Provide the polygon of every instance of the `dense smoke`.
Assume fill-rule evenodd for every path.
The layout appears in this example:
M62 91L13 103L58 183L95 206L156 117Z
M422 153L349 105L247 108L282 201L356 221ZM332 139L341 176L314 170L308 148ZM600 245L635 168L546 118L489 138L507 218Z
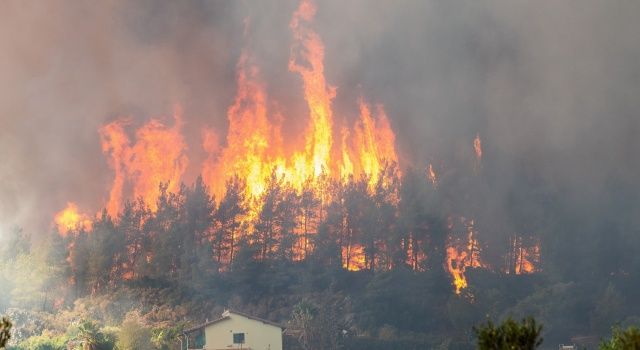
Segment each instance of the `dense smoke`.
M639 79L636 68L640 57L640 29L635 18L640 8L639 2L557 1L530 2L492 1L432 2L322 1L313 25L324 41L327 82L338 87L334 106L336 118L350 118L357 113L359 96L384 105L396 133L401 166L423 169L431 162L440 174L473 170L468 164L473 159L473 138L480 134L485 152L482 170L490 182L478 190L486 200L485 217L497 218L495 226L509 226L520 213L512 213L512 205L528 202L534 195L526 190L539 184L558 197L567 215L585 219L584 229L599 230L600 222L616 214L615 224L631 228L639 207L640 150ZM192 182L206 156L200 147L203 127L211 127L223 136L227 126L226 112L235 95L235 68L242 50L248 47L260 69L268 93L285 119L285 137L294 137L304 129L307 115L299 76L287 70L291 34L288 24L298 2L184 2L162 1L79 3L56 1L36 5L15 1L0 4L0 77L0 230L17 224L37 234L50 228L51 216L70 200L96 211L105 204L113 174L100 148L98 128L118 117L129 116L137 126L152 117L165 117L170 124L175 104L181 106L190 161L185 181Z

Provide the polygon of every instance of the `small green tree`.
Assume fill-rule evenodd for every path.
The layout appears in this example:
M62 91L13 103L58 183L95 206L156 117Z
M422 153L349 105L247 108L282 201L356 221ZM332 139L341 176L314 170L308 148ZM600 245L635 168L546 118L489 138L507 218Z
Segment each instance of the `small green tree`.
M98 328L96 324L90 321L85 321L80 325L79 329L78 340L80 341L83 350L95 350L100 342L101 335Z
M73 331L74 335L72 335L70 342L69 347L75 350L109 350L113 349L115 341L110 335L101 331L97 324L90 320L86 320L81 322L79 326Z
M522 320L521 324L509 318L504 321L500 325L496 325L490 320L485 324L472 328L478 340L478 349L483 350L501 350L505 349L516 350L531 350L535 349L541 345L543 340L541 336L542 326L536 323L535 319L530 317Z
M152 329L152 342L155 348L162 350L167 350L175 348L175 344L182 335L185 328L186 324L185 322L179 322L172 327L161 327Z
M608 341L603 341L600 345L600 350L621 350L636 349L640 349L640 329L631 325L628 329L621 329L617 327L613 327L612 336Z

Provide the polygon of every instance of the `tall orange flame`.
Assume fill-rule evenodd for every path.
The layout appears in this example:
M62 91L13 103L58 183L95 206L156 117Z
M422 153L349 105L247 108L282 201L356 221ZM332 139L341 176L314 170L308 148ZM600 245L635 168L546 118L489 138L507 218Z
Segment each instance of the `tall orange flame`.
M340 176L343 181L344 182L348 181L349 177L354 174L354 165L351 159L350 151L349 146L349 142L350 132L348 128L344 127L341 130L341 150L342 162L340 170Z
M106 205L106 210L113 218L119 213L122 202L123 189L126 176L126 161L129 151L129 140L124 130L126 121L118 120L101 127L100 132L102 148L103 153L110 155L109 164L114 172L114 178L109 195L109 199Z
M181 180L188 163L188 159L185 153L186 145L181 134L182 120L177 112L174 116L175 121L173 127L168 127L158 120L152 119L136 131L136 142L132 146L124 128L131 123L127 120L117 120L102 127L100 131L103 152L111 157L109 163L115 174L106 209L111 216L116 216L120 209L124 199L141 198L151 210L156 210L158 197L160 193L159 183L168 183L167 191L174 192L179 188ZM131 186L132 198L127 198L123 196L125 185Z
M383 169L385 162L397 162L397 157L395 149L395 135L391 128L387 117L382 106L377 106L377 114L375 119L372 115L369 106L362 100L360 100L360 117L355 126L353 142L353 151L351 158L357 160L356 174L363 174L369 177L371 186L375 185L378 181L378 177Z
M266 185L266 180L275 164L274 159L275 152L273 142L276 135L267 115L267 97L263 86L260 81L258 68L250 63L248 54L246 52L241 55L237 68L237 93L234 103L228 110L229 129L227 135L227 144L217 160L212 157L211 133L205 139L205 149L211 154L208 160L203 166L203 178L211 187L218 196L222 195L225 182L234 175L246 180L248 196L258 196L263 192Z
M330 159L331 155L333 118L331 107L331 103L335 95L335 87L328 85L324 76L324 45L319 35L308 27L309 22L314 18L316 11L316 5L309 0L303 0L293 15L290 25L294 38L294 44L291 49L289 64L290 71L300 74L303 80L304 96L309 109L310 121L306 144L306 154L311 160L312 172L308 173L305 168L306 175L320 176L323 171L330 174L337 169L331 166Z

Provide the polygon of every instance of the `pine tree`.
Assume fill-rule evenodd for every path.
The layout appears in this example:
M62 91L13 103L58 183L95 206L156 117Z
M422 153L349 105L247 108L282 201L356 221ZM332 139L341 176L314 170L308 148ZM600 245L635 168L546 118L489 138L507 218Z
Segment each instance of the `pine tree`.
M238 242L242 233L242 218L247 214L247 208L245 202L245 183L237 177L235 177L226 183L226 192L219 204L214 216L215 221L214 228L214 238L213 240L216 259L219 264L229 264L233 262L238 246Z

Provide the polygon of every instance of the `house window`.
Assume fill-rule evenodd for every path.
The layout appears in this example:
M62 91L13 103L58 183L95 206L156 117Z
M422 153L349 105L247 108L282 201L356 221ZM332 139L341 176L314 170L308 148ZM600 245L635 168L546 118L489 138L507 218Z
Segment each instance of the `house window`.
M245 342L245 333L233 333L233 343L236 344L244 344Z

